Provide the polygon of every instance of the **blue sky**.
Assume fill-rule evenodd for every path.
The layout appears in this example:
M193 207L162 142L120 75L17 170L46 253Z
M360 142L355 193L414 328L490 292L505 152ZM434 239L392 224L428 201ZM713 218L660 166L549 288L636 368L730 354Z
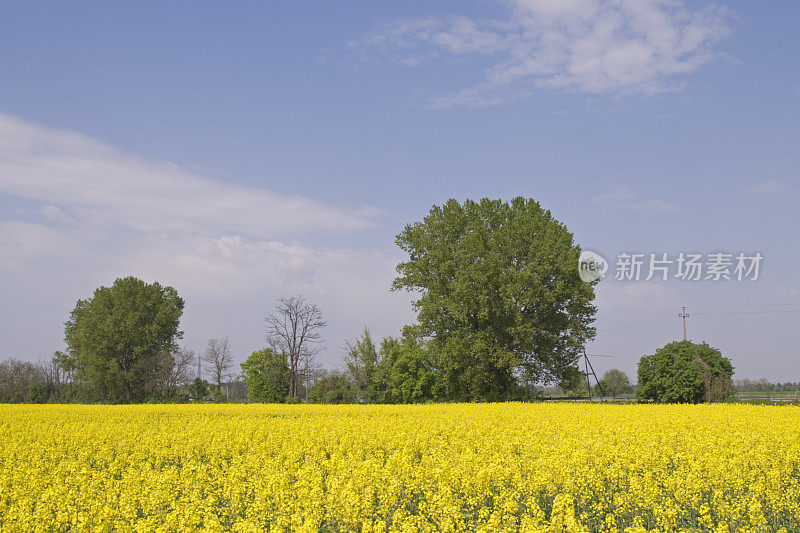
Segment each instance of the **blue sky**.
M75 301L118 276L132 274L176 286L188 302L183 326L187 346L200 352L209 337L229 336L239 361L263 342L263 318L278 295L300 293L321 304L329 320L323 364L335 367L343 344L366 324L379 335L392 334L413 319L407 296L387 291L399 254L392 241L404 224L421 218L433 204L452 198L531 196L538 200L575 233L576 241L613 261L618 252L761 252L765 259L757 282L617 282L609 275L598 287L598 337L588 351L616 357L596 360L598 370L617 366L633 374L638 357L681 335L678 307L690 305L689 337L719 346L733 358L738 376L800 381L797 322L800 317L800 239L795 214L800 183L800 37L796 30L800 9L795 3L511 0L503 2L307 2L78 4L14 3L0 7L0 296L0 331L6 356L37 360L62 347L63 322Z

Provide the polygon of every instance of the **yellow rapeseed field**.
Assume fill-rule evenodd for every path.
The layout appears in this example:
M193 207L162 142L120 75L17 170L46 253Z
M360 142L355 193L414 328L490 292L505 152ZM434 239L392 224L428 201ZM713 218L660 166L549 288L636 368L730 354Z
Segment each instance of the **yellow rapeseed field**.
M800 408L734 405L667 406L659 405L519 404L521 403L399 406L217 405L79 406L0 406L0 531L462 531L731 531L800 531Z

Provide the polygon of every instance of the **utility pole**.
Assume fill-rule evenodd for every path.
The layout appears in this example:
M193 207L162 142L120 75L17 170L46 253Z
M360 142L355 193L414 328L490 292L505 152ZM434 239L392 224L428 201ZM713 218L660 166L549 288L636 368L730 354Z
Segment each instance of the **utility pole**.
M595 371L588 358L585 348L583 350L584 355L586 378L587 376L587 385L589 392L589 399L591 402L591 388L589 376L589 369L591 369L591 373L595 378L598 388L600 388L601 393L604 397L606 394Z
M683 319L683 340L685 341L687 340L686 329L686 318L691 316L691 315L686 314L686 308L684 305L682 308L682 312L678 315L677 316Z
M588 399L591 403L591 386L589 377L588 366L588 357L587 357L585 349L584 350L584 355L585 371L587 382L587 391Z

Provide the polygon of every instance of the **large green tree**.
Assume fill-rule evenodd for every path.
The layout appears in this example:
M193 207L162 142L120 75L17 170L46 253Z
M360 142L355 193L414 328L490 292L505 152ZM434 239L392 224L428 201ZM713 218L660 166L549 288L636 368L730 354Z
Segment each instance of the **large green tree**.
M637 398L641 401L653 400L657 402L690 403L722 401L733 393L732 379L733 367L731 361L722 355L719 350L710 346L706 343L696 344L689 341L675 341L657 350L653 355L642 356L638 368Z
M289 369L286 362L286 355L274 352L270 347L253 352L241 365L242 372L249 399L256 402L277 403L285 401L289 391Z
M519 394L521 382L557 382L569 366L574 365L585 342L594 336L594 286L580 281L577 268L580 251L567 228L534 200L518 197L509 202L485 199L479 202L450 200L441 206L434 206L422 222L407 225L396 239L398 246L408 254L408 260L399 264L393 288L419 292L420 297L414 303L422 333L431 339L430 346L435 352L445 397L460 400L497 400L514 398Z
M142 401L159 390L165 360L176 348L176 342L183 334L178 330L184 303L175 289L155 282L149 284L134 277L117 278L112 286L97 288L91 298L78 301L65 326L65 335L70 361L83 384L89 387L98 400L112 402L131 402Z

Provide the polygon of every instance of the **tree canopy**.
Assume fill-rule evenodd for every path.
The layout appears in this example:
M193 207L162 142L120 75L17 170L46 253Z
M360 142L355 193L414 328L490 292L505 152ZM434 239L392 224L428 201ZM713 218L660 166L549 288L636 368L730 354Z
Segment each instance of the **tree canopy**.
M419 338L417 329L412 327L406 327L401 338L388 337L382 342L380 352L380 375L383 381L383 389L385 393L385 401L395 403L416 403L438 399L441 394L440 385L437 378L439 374L435 368L432 354L423 340Z
M345 364L347 371L353 382L359 401L373 403L380 400L380 380L378 374L378 366L379 358L376 346L372 339L370 332L365 328L360 338L347 342L344 357Z
M80 379L93 390L98 399L111 402L129 402L140 401L157 389L165 361L176 348L176 342L183 334L178 330L184 303L174 288L162 286L156 282L149 284L134 277L117 278L111 287L99 287L89 299L78 301L65 325L65 338L68 348L69 364L74 366Z
M270 348L255 351L241 364L242 372L249 399L256 402L277 403L285 401L289 391L289 369L286 363L286 358L284 354L277 353Z
M308 394L308 401L312 403L342 404L357 403L358 401L357 391L355 385L349 376L340 372L330 372L320 376L310 388Z
M422 222L407 225L396 239L397 245L408 254L408 260L400 263L392 288L417 292L419 297L414 304L422 334L430 338L440 372L443 396L456 400L500 400L516 398L521 382L557 382L569 366L574 365L585 342L594 337L594 285L580 281L577 268L580 251L568 229L532 199L518 197L509 202L486 199L461 203L452 199L441 206L434 206Z
M733 373L733 366L730 360L722 355L719 350L710 346L706 343L696 344L688 340L672 342L659 349L652 355L643 356L638 366L637 400L652 400L658 402L691 403L719 401L723 400L732 394L733 388L731 377Z

